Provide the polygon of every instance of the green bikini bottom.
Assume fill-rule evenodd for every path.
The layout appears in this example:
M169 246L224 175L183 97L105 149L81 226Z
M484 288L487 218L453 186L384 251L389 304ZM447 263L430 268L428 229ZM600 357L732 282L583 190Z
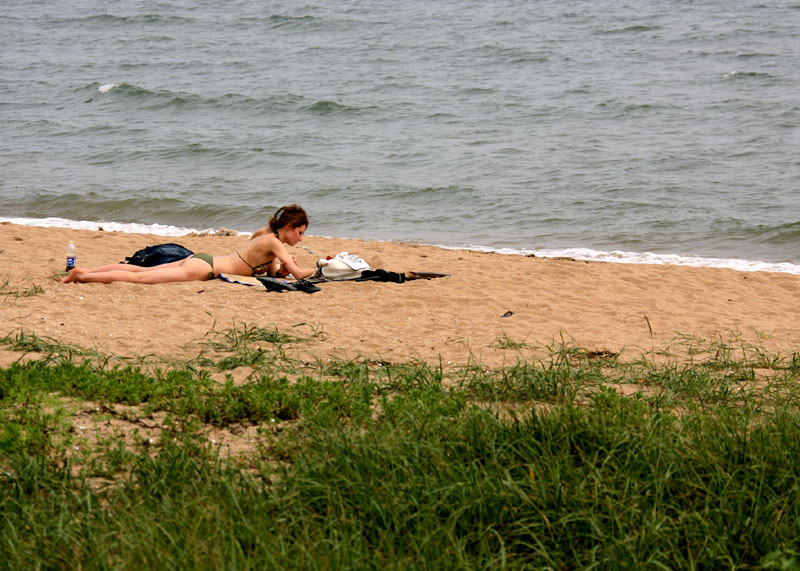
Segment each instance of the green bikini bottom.
M191 258L197 258L202 260L206 262L210 266L212 271L209 274L208 279L211 279L215 277L213 260L213 256L207 254L201 253L196 254L192 254Z

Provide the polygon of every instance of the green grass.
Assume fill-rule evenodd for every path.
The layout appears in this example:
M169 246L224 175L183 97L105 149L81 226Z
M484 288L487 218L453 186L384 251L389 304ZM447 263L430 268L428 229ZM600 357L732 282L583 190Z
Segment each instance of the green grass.
M20 298L30 297L44 293L44 289L40 286L35 284L30 285L26 283L16 288L12 288L10 280L6 277L0 281L0 298L4 304L8 300L16 301Z
M0 372L0 568L183 569L335 569L344 568L435 569L798 568L800 564L800 359L797 354L781 357L740 343L683 339L676 353L647 354L632 360L564 345L547 348L545 358L524 360L492 371L475 365L449 371L439 364L331 360L301 367L286 356L284 346L308 338L242 325L208 335L197 359L165 368L21 335L0 340L7 349L36 352L40 360L14 363ZM245 383L215 382L213 374L237 362L255 368Z

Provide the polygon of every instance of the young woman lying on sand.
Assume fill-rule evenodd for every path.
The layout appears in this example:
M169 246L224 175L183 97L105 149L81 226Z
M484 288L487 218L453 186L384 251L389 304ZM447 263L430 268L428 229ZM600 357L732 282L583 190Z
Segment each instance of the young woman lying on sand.
M113 264L90 269L74 268L62 282L86 282L109 283L117 281L151 284L172 282L203 281L215 278L221 273L237 275L275 275L279 272L283 275L290 274L299 280L315 273L315 268L300 268L294 257L289 254L285 245L293 246L302 240L308 225L308 217L303 208L295 204L280 208L270 220L268 226L257 231L248 242L239 249L224 256L213 256L206 254L196 254L184 259L152 267L143 267L125 264Z

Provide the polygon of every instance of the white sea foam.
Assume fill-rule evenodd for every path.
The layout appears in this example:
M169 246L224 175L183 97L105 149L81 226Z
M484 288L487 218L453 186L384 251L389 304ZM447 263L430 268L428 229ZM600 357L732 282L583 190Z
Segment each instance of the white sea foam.
M0 222L8 222L21 225L78 229L83 230L93 230L116 231L130 233L152 234L162 236L183 236L195 232L213 231L212 229L202 230L157 224L121 223L113 222L79 221L54 217L47 218L0 218Z
M106 93L121 85L120 83L110 83L102 85L98 88L98 91L102 93Z
M787 262L769 262L756 260L676 255L678 254L659 254L650 252L602 251L580 248L548 249L533 250L495 249L476 247L475 249L503 254L516 255L531 255L544 258L567 257L579 260L634 264L671 265L699 267L727 268L739 271L759 271L796 274L800 274L800 265Z

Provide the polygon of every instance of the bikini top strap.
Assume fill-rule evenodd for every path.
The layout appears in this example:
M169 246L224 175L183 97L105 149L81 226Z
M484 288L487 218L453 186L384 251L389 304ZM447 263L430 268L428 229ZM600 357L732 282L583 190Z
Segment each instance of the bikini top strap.
M245 263L251 270L255 271L255 268L248 263L241 255L237 249L236 253L237 255L243 263Z

